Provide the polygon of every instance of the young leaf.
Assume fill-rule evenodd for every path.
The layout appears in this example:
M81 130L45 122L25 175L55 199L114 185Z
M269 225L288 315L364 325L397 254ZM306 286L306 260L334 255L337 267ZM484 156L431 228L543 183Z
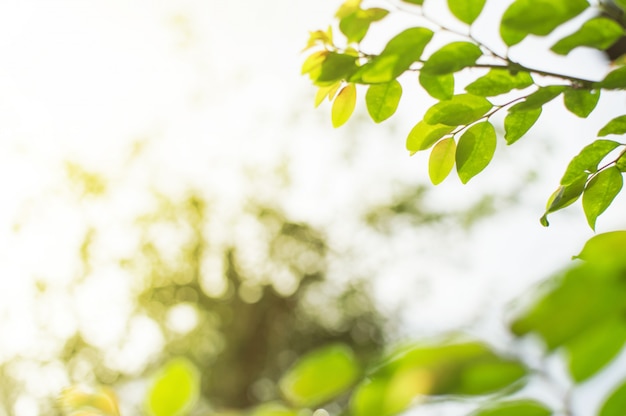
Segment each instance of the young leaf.
M610 72L603 80L599 82L594 84L594 86L607 89L626 89L626 66L623 66Z
M309 76L316 86L327 86L333 84L338 81L345 80L357 70L356 60L357 58L348 54L342 54L333 52L329 52L323 62L309 71Z
M385 120L395 113L402 94L402 88L400 84L396 79L390 82L383 84L374 84L369 87L366 96L366 103L368 111L374 122L379 123Z
M615 43L620 37L624 35L624 30L621 25L612 19L602 17L598 17L587 21L574 33L558 41L551 49L553 51L558 54L565 55L575 48L582 46L590 47L602 50L605 50Z
M174 415L185 414L189 412L197 399L200 385L200 377L194 365L185 359L179 358L170 361L163 367L150 389L147 401L147 406L151 415L156 416L170 416Z
M525 400L514 400L496 403L480 409L470 415L471 416L548 416L552 415L552 411L543 404L533 400Z
M623 187L623 178L622 173L618 168L613 166L601 171L591 179L584 190L582 202L584 211L588 222L591 228L595 231L595 224L598 216L606 210Z
M440 139L452 132L455 126L451 126L439 124L430 125L423 121L419 121L413 128L407 137L406 148L413 154L421 150L425 150L429 148Z
M442 75L456 72L464 68L475 64L478 58L482 56L482 51L476 44L468 42L454 42L444 46L432 54L424 64L421 71L430 75Z
M616 164L615 166L622 172L626 172L626 150L622 152L616 162Z
M315 107L318 107L327 96L331 101L333 99L336 92L341 85L341 80L336 83L328 86L318 88L315 98Z
M353 112L356 104L356 88L355 84L350 83L343 88L338 94L333 103L331 113L332 125L336 128L341 126L349 119Z
M354 12L342 18L339 23L339 27L341 31L346 37L349 43L352 42L359 42L364 38L368 31L371 23L381 20L389 13L387 10L380 8L372 8L364 10L359 8Z
M522 89L533 85L533 80L528 72L521 71L514 74L510 71L506 69L491 69L487 74L477 79L466 87L466 91L471 94L488 97L495 96L507 93L514 89Z
M356 12L360 7L362 0L345 0L339 8L335 14L335 18L341 19L351 14Z
M505 139L508 145L511 145L525 135L536 122L541 114L543 108L539 108L525 111L510 111L505 118L504 122L505 134Z
M576 16L589 7L589 3L585 0L515 0L507 9L502 16L501 27L501 35L503 30L506 32L515 34L515 36L503 36L503 40L510 46L514 45L523 39L526 35L531 34L542 36L548 35L556 28ZM510 43L511 40L517 40L517 42Z
M626 115L622 115L615 118L611 120L599 131L598 136L606 136L610 134L622 135L626 133Z
M583 148L580 153L571 160L560 182L561 185L568 185L572 183L577 182L579 178L588 176L588 174L596 172L599 163L613 150L620 144L614 141L601 139L602 140L597 140Z
M482 11L484 7L486 0L448 0L448 7L453 15L463 22L470 25L475 21Z
M584 118L588 117L590 113L594 110L600 97L600 90L589 90L583 89L569 88L564 91L564 103L566 108L571 112L579 117Z
M407 29L390 40L382 52L360 68L350 80L353 82L368 83L379 83L388 82L396 78L410 67L412 63L420 59L424 49L432 38L433 34L431 30L424 28L417 27Z
M519 111L524 111L536 109L541 107L561 94L567 87L558 85L553 85L551 86L541 87L536 91L525 98L523 102L516 105L509 110L510 112Z
M315 52L306 58L302 66L301 73L303 75L315 70L315 68L320 67L326 58L329 52L325 50Z
M453 167L455 162L456 144L454 138L450 137L451 138L444 139L438 142L433 149L430 155L429 162L429 176L433 184L437 185L443 181L449 174Z
M454 94L454 84L455 82L453 74L435 75L430 75L420 71L419 78L419 82L429 95L440 100L449 100Z
M429 124L443 124L453 126L465 125L477 120L493 107L492 103L485 98L469 94L461 94L454 96L449 100L439 102L428 109L424 116L424 120Z
M614 390L612 392L608 398L604 402L597 416L622 416L626 407L626 382L624 382Z
M622 319L617 318L615 319L609 319L604 322L598 323L575 339L566 346L568 354L568 363L569 371L575 382L580 383L593 376L604 367L619 353L626 342L626 325Z
M456 155L457 172L461 181L465 184L473 177L483 170L490 162L493 157L496 146L496 133L494 128L489 122L485 121L474 125L465 131L459 140Z
M583 192L588 176L581 176L574 182L567 185L560 185L554 193L549 197L546 207L546 211L540 219L540 223L546 227L550 225L547 219L548 214L564 208L575 202Z

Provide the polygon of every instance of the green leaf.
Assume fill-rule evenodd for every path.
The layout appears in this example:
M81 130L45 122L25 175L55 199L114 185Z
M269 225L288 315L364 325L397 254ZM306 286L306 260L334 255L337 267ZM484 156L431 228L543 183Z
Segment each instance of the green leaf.
M250 413L246 413L246 415L251 416L297 416L300 414L298 410L294 409L290 409L279 403L265 403L252 409Z
M452 14L460 20L465 23L471 25L475 21L482 11L484 7L486 0L448 0L448 7Z
M449 100L454 94L454 86L455 82L453 74L435 75L430 75L420 71L419 77L419 81L422 86L427 92L430 95L434 98L441 100Z
M356 64L356 57L346 54L342 54L333 52L329 52L323 62L318 66L309 71L310 79L318 86L327 86L335 83L335 82L349 78L358 68Z
M461 94L454 96L449 100L439 102L428 109L424 116L425 122L432 125L439 124L445 124L451 126L465 125L477 120L494 106L486 98L468 94Z
M595 231L595 224L598 216L606 210L623 187L623 178L622 173L617 167L613 166L605 169L601 171L591 179L584 190L582 202L584 211L588 222L591 228Z
M600 97L600 90L592 90L572 88L569 88L564 91L564 103L566 108L571 112L579 117L584 118L588 117L590 113L594 110Z
M582 334L567 345L568 361L569 371L575 382L579 383L584 381L593 376L604 367L619 353L626 342L626 323L620 318L615 318L598 323Z
M557 85L551 85L553 86L540 87L538 90L526 97L524 101L512 107L509 111L524 111L533 110L541 107L561 94L568 87Z
M464 368L458 384L450 393L461 395L480 395L492 393L511 385L526 375L526 370L524 366L519 363L512 361L490 361L472 363Z
M285 397L294 405L306 407L319 405L337 396L350 388L360 375L360 369L356 359L351 349L344 345L339 344L320 348L300 358L294 365L281 379L279 383L280 388Z
M507 9L502 16L501 27L501 35L506 44L510 46L520 42L528 34L543 36L550 34L554 29L576 16L589 7L589 3L585 0L515 0Z
M616 162L616 167L622 172L626 172L626 150L622 152Z
M370 86L366 94L366 103L369 114L376 123L379 123L391 117L395 112L398 106L402 93L402 89L401 84L396 80L391 81L391 82L383 84L375 84Z
M611 120L599 131L598 136L606 136L610 134L622 135L626 133L626 115L622 115L615 118Z
M432 125L420 120L413 128L408 135L406 142L406 148L413 154L421 150L425 150L431 147L435 143L445 136L452 132L455 127L441 124L436 124Z
M626 231L614 231L596 235L587 241L580 254L573 257L591 263L604 265L610 268L618 268L626 263L626 259L623 254L623 248L626 247Z
M599 139L588 145L580 151L580 153L571 160L560 182L561 185L568 185L577 181L582 177L587 178L588 174L596 172L599 163L612 151L620 144L610 140Z
M558 54L565 55L575 48L582 46L590 47L602 50L605 50L615 43L624 33L622 26L612 19L601 17L597 17L587 21L574 33L558 41L551 49L553 51Z
M603 80L599 82L594 84L594 86L607 89L626 89L626 66L623 66L610 72Z
M526 134L539 118L542 112L542 108L535 109L524 111L510 111L505 118L504 122L505 134L505 139L508 145L510 145L514 143Z
M412 64L420 59L424 49L432 38L433 34L431 30L419 27L415 27L406 30L397 35L388 42L381 54L375 57L369 62L362 66L354 75L351 80L352 82L369 83L380 83L389 82L397 77L409 68Z
M450 137L451 138L444 139L438 142L433 149L430 155L429 162L429 176L433 184L436 185L442 182L449 174L454 166L455 161L456 145L454 138Z
M336 128L341 126L349 119L353 112L356 104L356 87L354 84L350 83L343 88L338 94L333 103L331 113L332 125Z
M381 20L388 15L388 11L381 8L372 8L364 10L359 8L352 13L347 15L340 20L339 25L340 30L346 37L349 43L352 42L359 42L364 38L368 31L371 23Z
M486 168L492 159L496 148L496 133L494 128L489 122L485 121L474 125L465 131L459 140L456 155L456 160L457 172L461 181L465 184L473 177Z
M335 14L335 18L341 19L357 11L360 7L362 0L345 0Z
M572 204L579 198L583 191L587 180L587 175L583 176L580 176L573 182L566 185L560 185L548 200L545 213L540 219L540 223L546 227L550 225L547 219L548 214L564 208Z
M476 44L468 42L454 42L444 46L432 54L424 64L421 71L430 75L440 75L454 73L466 67L474 65L483 54L481 50Z
M515 400L496 403L480 409L470 415L472 416L549 416L554 413L542 403L532 400L525 400Z
M493 68L487 74L477 79L466 87L466 91L471 94L482 96L495 96L507 93L514 89L522 89L530 86L534 83L532 78L528 72L521 71L514 74L506 69L497 69Z
M425 0L401 0L404 2L417 5L422 5L424 1Z
M321 51L317 51L308 56L305 60L302 66L301 73L302 75L309 73L322 65L327 56L328 56L329 52L325 50Z
M200 378L195 366L185 359L181 358L177 358L170 361L163 367L150 388L147 400L147 407L150 414L156 416L172 416L184 414L190 411L198 397Z
M604 402L597 416L624 416L624 409L626 409L626 382L624 382L614 390L613 390L609 396Z

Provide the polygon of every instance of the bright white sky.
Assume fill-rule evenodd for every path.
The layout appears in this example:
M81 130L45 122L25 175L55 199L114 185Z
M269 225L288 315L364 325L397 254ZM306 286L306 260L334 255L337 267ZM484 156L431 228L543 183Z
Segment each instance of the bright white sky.
M87 223L107 230L105 244L112 257L129 249L124 231L135 215L150 206L152 190L177 197L193 186L217 198L222 212L237 212L242 196L254 193L264 200L277 196L272 180L264 181L278 164L288 159L294 185L288 194L277 192L288 210L300 218L337 226L336 244L350 247L355 214L366 205L386 199L391 193L393 180L402 179L417 183L426 181L425 156L407 157L403 139L430 101L410 86L392 130L365 120L363 106L358 107L361 117L339 130L330 129L329 106L314 111L312 104L314 89L298 74L308 30L323 28L330 22L339 1L272 0L268 2L113 0L31 0L0 3L0 188L0 340L0 359L46 355L36 313L49 312L48 330L61 338L80 328L105 346L125 324L130 276L105 267L75 294L64 292L78 269L76 254ZM469 324L488 306L499 312L507 299L565 263L591 235L578 208L553 216L550 229L541 228L537 219L567 162L624 103L608 96L592 126L556 108L544 116L532 135L510 149L501 142L492 167L465 187L452 178L436 189L430 202L435 207L465 206L486 191L506 192L509 183L518 184L520 172L537 169L541 180L520 191L520 206L493 218L473 232L454 231L435 239L440 230L426 231L424 236L402 233L392 243L368 253L361 267L378 270L377 290L381 301L391 305L406 302L407 332L418 334ZM68 160L107 177L115 191L102 205L83 203L68 189L65 165ZM45 282L60 294L57 303L35 307L33 278ZM625 226L615 207L599 220L599 232ZM62 369L50 364L48 387L37 385L32 389L57 389L66 381ZM577 54L569 67L592 72L587 55ZM18 416L38 414L26 397L15 411ZM145 321L131 322L144 336L159 338ZM119 366L133 363L132 347L145 354L141 346L131 346ZM135 150L143 150L142 166L129 163ZM258 179L251 181L244 172L254 170ZM81 320L71 313L80 310Z

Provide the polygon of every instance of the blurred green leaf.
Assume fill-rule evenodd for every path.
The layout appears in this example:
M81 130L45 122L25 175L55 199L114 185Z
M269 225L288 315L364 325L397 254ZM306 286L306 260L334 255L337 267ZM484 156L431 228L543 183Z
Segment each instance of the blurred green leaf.
M290 409L279 403L265 403L253 409L247 416L298 416L300 412L298 410Z
M620 37L624 35L624 28L614 20L602 17L597 17L591 19L586 22L574 33L558 41L551 49L553 51L558 54L565 55L575 48L582 46L590 47L602 50L605 50L615 43Z
M332 124L335 128L339 127L347 122L354 110L356 103L356 87L354 84L350 83L340 90L333 102L331 113Z
M195 367L187 360L183 358L176 358L165 364L155 379L149 391L147 401L147 407L150 414L156 416L173 416L186 414L194 405L199 392L199 376Z
M583 89L569 88L564 91L564 103L566 108L571 112L579 117L584 118L588 117L590 113L594 110L600 97L600 90L589 90Z
M485 121L474 125L465 131L459 140L456 153L456 164L459 177L464 185L473 177L485 169L492 159L496 148L496 133L494 127L489 122Z
M567 87L558 85L551 85L553 86L540 87L538 90L526 97L524 101L514 106L509 110L510 112L534 110L540 108L545 104L552 100L561 94Z
M583 194L583 207L588 223L594 231L597 218L602 213L608 208L622 188L623 184L623 180L622 173L617 167L613 166L601 171L591 179L587 185Z
M523 111L510 111L506 116L504 121L505 135L505 139L508 145L510 145L514 143L526 134L539 118L542 112L542 108Z
M323 403L335 397L344 392L354 384L360 375L360 367L351 349L344 345L339 344L320 348L300 358L295 364L281 379L279 384L282 392L287 399L296 406L315 406Z
M472 413L471 416L549 416L554 413L542 403L532 400L512 400L489 405Z
M472 24L475 21L482 11L487 0L448 0L448 7L453 15L463 22L468 24Z
M396 79L390 82L383 84L374 84L369 87L366 94L366 101L367 109L374 122L379 123L391 117L395 112L398 106L402 93L402 88L400 84Z
M381 54L375 57L369 62L361 67L354 75L350 81L364 83L383 83L392 81L409 68L412 64L420 59L424 49L431 39L433 35L432 31L428 29L419 27L406 29L406 30L397 35L388 42Z
M438 124L443 124L451 126L455 126L465 125L477 120L483 116L488 111L493 107L492 103L485 98L469 94L462 94L454 96L449 100L439 102L428 109L424 116L424 121L429 124L433 125Z
M404 2L413 4L418 5L422 5L424 1L425 0L401 0Z
M626 150L623 150L616 162L616 164L615 166L622 172L626 172Z
M433 184L436 185L442 182L449 174L454 166L456 150L456 143L453 137L445 139L438 142L433 149L430 155L429 162L429 176Z
M599 131L598 136L606 136L610 134L622 135L626 133L626 115L622 115L614 118L611 120Z
M550 225L547 219L548 214L562 209L574 203L580 196L583 192L588 176L587 174L583 176L580 176L573 182L566 185L560 185L554 193L550 197L546 205L546 211L540 219L540 223L546 227Z
M587 178L589 174L597 171L598 165L605 157L619 145L616 141L600 139L584 147L578 155L571 160L560 182L561 185L567 186L580 180L580 178Z
M413 128L408 135L406 143L406 148L413 154L418 151L428 149L440 139L452 132L455 127L442 124L429 124L423 121L419 121Z
M533 80L528 72L521 71L514 74L506 69L491 69L487 74L475 80L466 87L466 91L471 94L488 97L489 96L495 96L507 93L514 89L522 89L533 85Z
M559 26L576 16L589 7L589 3L585 0L515 0L507 9L503 15L501 23L501 35L506 44L510 46L520 42L528 34L543 36L547 35Z
M497 360L488 359L490 360L480 361L471 364L464 368L457 387L453 391L454 394L467 395L478 395L489 394L505 388L518 381L526 375L526 369L522 364L513 361Z
M626 247L626 231L614 231L596 235L587 241L580 254L574 257L592 263L615 268L626 264L626 258L624 258L624 247Z
M340 30L346 37L349 42L360 42L364 38L368 31L371 23L381 20L389 14L388 10L377 8L363 9L359 8L340 19L339 26Z
M420 71L419 78L419 82L429 95L440 100L449 100L454 94L454 86L455 82L453 74L435 75L430 75Z
M594 86L607 89L626 89L626 66L622 66L610 72L603 80L599 82L594 84Z
M343 54L332 52L328 52L321 64L309 70L309 75L314 84L318 86L326 86L331 85L338 81L346 79L355 72L358 68L356 64L356 57L348 54Z
M476 44L462 41L448 44L435 51L427 60L420 71L430 75L442 75L456 72L466 67L474 65L479 57L483 55L482 51Z
M626 409L626 382L624 382L613 390L609 396L604 402L597 416L624 416L624 409Z

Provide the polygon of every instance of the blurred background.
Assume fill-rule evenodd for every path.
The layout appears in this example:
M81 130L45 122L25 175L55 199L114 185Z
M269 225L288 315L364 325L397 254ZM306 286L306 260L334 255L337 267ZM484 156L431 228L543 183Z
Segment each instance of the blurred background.
M113 386L124 414L142 414L150 381L172 357L185 357L202 379L196 414L246 408L279 398L277 379L303 353L330 342L348 343L364 363L394 343L459 329L504 344L504 319L511 299L568 260L591 234L578 207L554 216L550 230L540 228L538 219L567 162L598 129L555 108L513 151L501 145L489 170L464 187L455 178L436 188L427 183L426 159L421 154L410 158L404 148L405 136L432 102L412 79L408 82L398 115L383 125L372 124L361 102L352 120L338 131L331 128L328 103L313 109L314 88L299 73L309 29L326 28L339 4L337 0L248 2L205 1L31 0L0 3L0 224L0 415L62 415L55 401L62 389L72 385ZM619 222L608 213L599 220L599 231ZM563 118L576 137L563 133ZM614 102L600 103L610 112Z

